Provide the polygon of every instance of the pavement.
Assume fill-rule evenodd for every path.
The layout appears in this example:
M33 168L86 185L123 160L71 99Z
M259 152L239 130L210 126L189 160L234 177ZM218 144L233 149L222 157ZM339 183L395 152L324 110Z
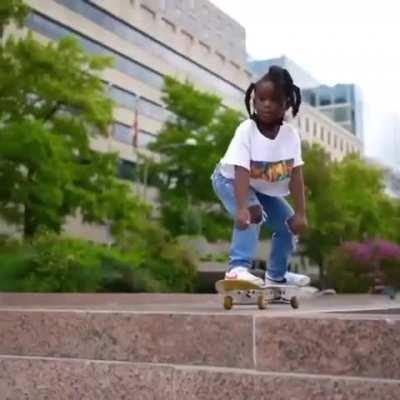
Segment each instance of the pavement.
M146 312L177 313L204 313L258 314L263 313L292 315L322 313L346 313L380 315L384 316L389 314L394 317L400 316L400 295L393 301L386 296L365 294L358 295L322 295L318 293L300 299L300 309L294 310L288 305L278 304L269 305L266 310L259 310L254 305L239 306L235 305L231 311L225 311L222 306L222 298L217 294L180 294L176 293L164 294L138 293L134 294L92 293L82 293L76 294L64 293L60 294L0 293L0 309L50 309L83 310L87 309L94 310Z

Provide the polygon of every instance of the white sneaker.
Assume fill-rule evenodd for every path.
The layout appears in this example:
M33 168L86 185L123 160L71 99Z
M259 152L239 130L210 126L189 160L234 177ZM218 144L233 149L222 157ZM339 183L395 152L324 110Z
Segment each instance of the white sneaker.
M265 282L263 280L250 273L246 267L236 267L225 273L225 279L228 280L243 280L248 281L256 285L262 286Z
M265 286L276 285L286 285L288 284L285 278L280 281L274 280L268 277L267 273L265 276L265 280L264 284Z
M310 284L311 279L308 276L291 272L288 271L285 275L285 279L286 279L288 285L302 286L306 286Z

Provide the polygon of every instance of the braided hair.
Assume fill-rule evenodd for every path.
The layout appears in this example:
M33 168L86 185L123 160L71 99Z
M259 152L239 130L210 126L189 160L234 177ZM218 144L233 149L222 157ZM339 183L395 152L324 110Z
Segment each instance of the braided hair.
M255 83L251 83L245 93L245 103L247 111L251 119L256 119L256 114L251 105L251 100L253 93L255 93L258 85L262 82L269 81L273 83L275 87L283 93L289 109L291 107L293 117L297 116L301 102L301 95L300 88L295 85L291 76L287 69L276 66L271 66L266 74ZM282 118L281 125L283 120Z

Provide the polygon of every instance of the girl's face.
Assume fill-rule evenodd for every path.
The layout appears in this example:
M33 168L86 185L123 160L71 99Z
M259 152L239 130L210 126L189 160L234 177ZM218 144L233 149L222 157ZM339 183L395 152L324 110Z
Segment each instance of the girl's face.
M285 112L287 109L287 103L284 95L277 90L274 85L271 81L261 81L257 86L255 91L254 104L255 109L257 116L262 123L271 124L280 121L284 116Z

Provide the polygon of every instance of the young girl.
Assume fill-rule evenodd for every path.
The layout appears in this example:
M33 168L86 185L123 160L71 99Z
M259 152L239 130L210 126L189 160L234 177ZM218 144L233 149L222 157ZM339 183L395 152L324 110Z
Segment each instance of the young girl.
M236 279L247 280L259 285L284 283L301 286L309 284L310 280L307 276L288 272L288 261L294 249L296 236L302 232L307 226L302 168L301 143L297 132L284 122L285 112L291 108L293 116L297 115L301 101L300 89L295 85L288 71L277 66L272 66L260 80L250 85L246 92L245 103L250 117L239 125L225 154L212 175L212 182L214 190L228 212L235 220L230 251L229 265L224 279ZM271 252L268 261L265 282L249 272L258 241L260 225L264 223L273 231ZM294 212L284 197L291 193L294 203Z

